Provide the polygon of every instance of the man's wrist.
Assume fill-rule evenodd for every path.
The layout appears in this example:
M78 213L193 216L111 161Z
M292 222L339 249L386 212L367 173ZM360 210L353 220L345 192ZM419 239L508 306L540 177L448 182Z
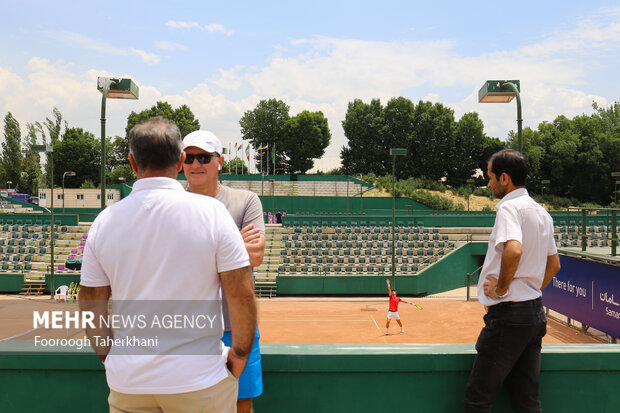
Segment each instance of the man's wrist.
M498 290L497 285L493 290L493 297L499 299L504 298L507 294L508 293L507 291L502 294L498 293Z

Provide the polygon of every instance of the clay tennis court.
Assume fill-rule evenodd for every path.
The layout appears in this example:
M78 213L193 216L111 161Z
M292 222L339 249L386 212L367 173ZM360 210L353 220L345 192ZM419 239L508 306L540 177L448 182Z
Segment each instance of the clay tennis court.
M390 323L390 335L384 335L388 302L387 293L385 298L292 298L284 297L258 300L259 324L262 343L347 343L370 344L409 343L469 343L474 344L483 325L484 308L476 301L470 301L447 293L442 296L408 299L423 308L401 303L398 310L406 333L401 333L395 319ZM21 341L33 341L37 335L43 338L78 338L84 336L84 331L77 329L55 330L40 328L33 330L33 310L77 310L77 303L55 303L47 297L26 298L15 295L1 295L0 300L0 340ZM601 343L597 339L549 318L547 334L542 343Z

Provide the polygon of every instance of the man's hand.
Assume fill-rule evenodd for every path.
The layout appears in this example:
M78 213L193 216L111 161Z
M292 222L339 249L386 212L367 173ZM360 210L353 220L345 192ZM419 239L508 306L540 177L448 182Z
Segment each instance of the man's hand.
M259 242L260 236L260 230L256 228L255 229L253 224L249 224L245 227L240 230L242 237L245 244L250 244Z
M386 282L389 287L390 283L389 279L386 280L386 281Z
M244 243L244 244L249 256L251 268L260 266L263 260L265 243L266 239L264 235L260 233L260 229L254 228L254 224L249 224L240 230Z
M486 277L486 280L483 285L484 294L487 296L491 297L496 298L494 292L497 285L498 281L499 280L494 277L490 275Z
M228 370L232 373L235 378L239 378L243 371L248 359L249 354L243 357L237 355L232 347L228 351L227 366Z

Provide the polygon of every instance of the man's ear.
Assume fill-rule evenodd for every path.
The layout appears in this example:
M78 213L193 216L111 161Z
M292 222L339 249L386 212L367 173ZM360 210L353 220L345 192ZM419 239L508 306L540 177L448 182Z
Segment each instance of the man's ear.
M135 159L131 153L128 155L128 159L130 164L133 171L136 176L138 175L138 168Z
M183 150L181 153L181 158L179 163L177 166L177 173L181 172L183 169L183 165L186 158L186 154Z

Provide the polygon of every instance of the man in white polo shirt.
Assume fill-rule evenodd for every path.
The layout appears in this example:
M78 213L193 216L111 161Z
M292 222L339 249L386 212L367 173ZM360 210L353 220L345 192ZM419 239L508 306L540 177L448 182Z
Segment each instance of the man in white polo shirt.
M111 412L165 411L184 412L236 412L237 378L243 370L253 342L256 323L256 308L249 268L249 261L242 237L226 208L214 199L186 192L176 178L185 160L179 128L158 116L133 127L129 135L130 163L138 179L129 196L101 212L90 229L83 260L79 301L81 310L96 313L95 326L86 330L92 345L105 365L110 394L108 399ZM232 343L229 350L220 343L223 327L220 290L227 298L232 331ZM114 315L137 315L135 323L114 322L112 328L99 322L99 316L107 317L108 302L111 296ZM113 343L103 342L96 337L113 337Z
M484 317L485 325L480 334L476 346L477 353L467 385L464 404L466 412L490 412L493 402L505 381L508 386L513 407L516 412L541 412L539 396L540 356L542 338L546 333L546 318L542 307L541 290L548 285L560 268L560 264L553 235L553 221L548 212L532 199L524 187L528 170L524 156L518 151L507 149L494 154L488 163L489 186L496 197L502 199L497 205L496 221L489 239L488 248L478 285L478 299L488 310Z

